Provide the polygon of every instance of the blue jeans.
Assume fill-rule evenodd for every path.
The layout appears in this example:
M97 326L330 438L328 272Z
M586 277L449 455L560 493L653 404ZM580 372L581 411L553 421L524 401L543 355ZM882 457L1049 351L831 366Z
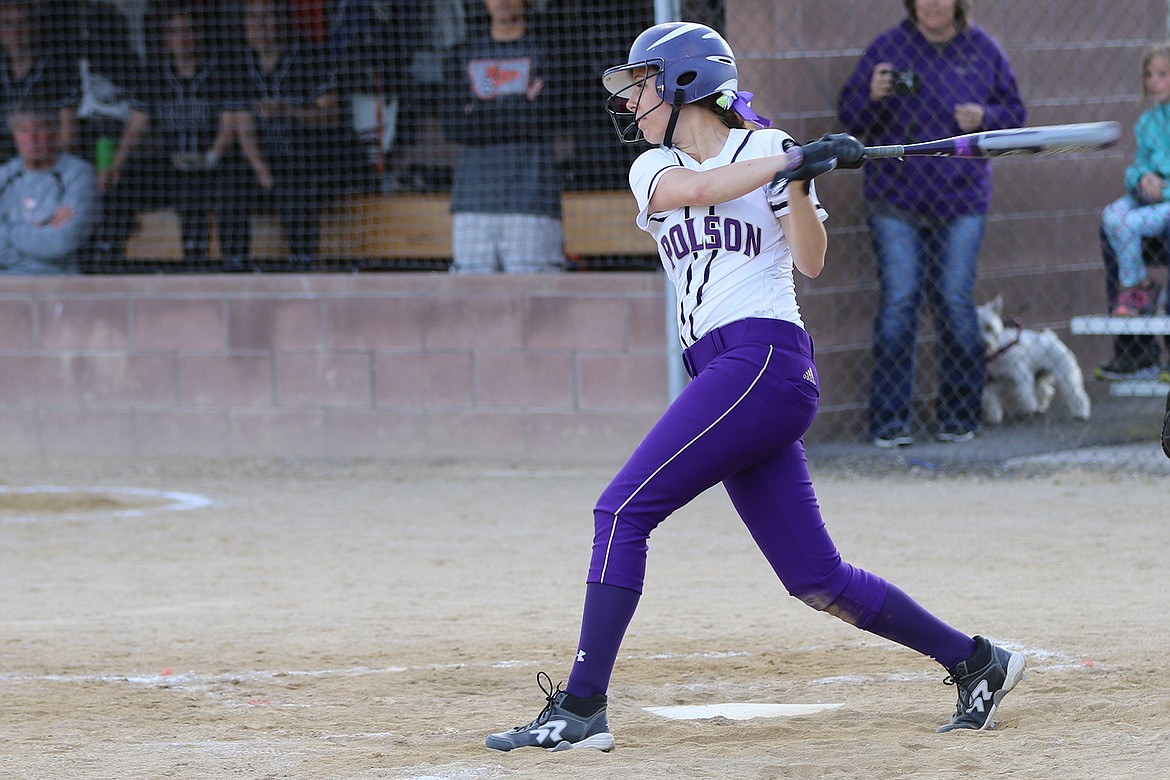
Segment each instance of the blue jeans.
M889 215L873 215L868 221L878 266L881 300L874 331L874 367L870 399L870 437L909 428L912 410L919 315L924 298L931 304L937 337L938 396L935 422L939 430L959 431L978 430L985 377L984 356L973 296L978 257L986 220L985 215L970 215L939 221L920 219L912 221Z

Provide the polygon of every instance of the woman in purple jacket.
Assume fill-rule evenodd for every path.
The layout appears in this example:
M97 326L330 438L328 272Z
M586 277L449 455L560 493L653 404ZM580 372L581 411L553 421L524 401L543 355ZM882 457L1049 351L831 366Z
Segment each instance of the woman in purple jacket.
M991 197L991 168L988 160L916 157L898 161L874 161L865 167L865 194L869 207L868 222L876 257L881 300L875 323L873 380L871 385L869 434L875 446L891 448L912 444L911 421L919 309L925 296L932 309L937 333L938 395L934 435L939 441L969 441L978 429L984 377L983 354L973 296L979 250ZM868 145L899 144L1022 125L1026 114L1012 69L1001 47L986 31L970 22L970 0L904 0L908 18L878 36L867 48L841 91L838 116L846 128Z

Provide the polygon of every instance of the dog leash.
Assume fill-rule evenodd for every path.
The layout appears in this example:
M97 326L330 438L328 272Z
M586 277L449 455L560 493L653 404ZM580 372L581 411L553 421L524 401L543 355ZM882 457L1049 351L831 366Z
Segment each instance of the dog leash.
M1018 322L1013 320L1004 324L1015 329L1015 335L1013 339L998 349L997 351L986 358L985 362L989 363L994 361L1019 343L1023 329Z

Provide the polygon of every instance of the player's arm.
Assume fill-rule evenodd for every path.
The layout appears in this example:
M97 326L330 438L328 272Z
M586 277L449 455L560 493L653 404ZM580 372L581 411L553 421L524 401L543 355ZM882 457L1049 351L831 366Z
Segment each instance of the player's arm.
M231 123L242 153L249 165L253 170L261 187L265 189L271 189L274 184L274 178L265 160L256 138L254 120L250 111L230 111Z
M789 156L784 153L744 160L706 171L694 171L683 168L674 168L664 173L655 188L649 203L649 213L662 213L686 206L710 206L737 199L769 183L777 171L787 168L790 162Z
M827 245L827 234L810 195L804 191L804 187L797 185L788 188L788 200L789 212L778 218L790 248L794 266L807 277L816 278L824 268Z
M309 105L289 105L287 110L290 117L299 124L305 127L324 128L338 124L339 114L336 93L330 91L319 96Z

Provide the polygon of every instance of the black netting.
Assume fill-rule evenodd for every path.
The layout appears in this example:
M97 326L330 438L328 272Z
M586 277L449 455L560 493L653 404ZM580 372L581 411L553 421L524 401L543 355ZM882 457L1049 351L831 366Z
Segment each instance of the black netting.
M3 0L3 111L29 105L58 111L64 144L96 170L101 207L76 256L81 273L159 272L448 270L458 249L504 270L659 270L654 243L635 228L625 173L638 150L620 146L604 110L600 71L623 61L631 41L667 4L649 2L530 0L521 33L492 43L487 5L480 0L205 0L199 1ZM1162 332L1100 336L1101 323L1071 324L1074 317L1109 314L1133 283L1132 261L1102 233L1102 209L1125 194L1126 167L1135 161L1134 124L1156 102L1143 92L1142 54L1167 34L1165 0L1014 0L962 3L983 43L957 54L943 45L897 50L907 5L896 0L687 0L677 5L679 15L723 31L738 55L742 88L756 92L754 107L801 140L848 129L870 143L910 142L978 127L1116 120L1125 132L1113 149L987 162L947 160L884 161L822 178L818 186L831 216L826 273L797 289L826 373L835 377L816 432L828 440L893 432L929 437L948 414L961 430L982 411L969 395L990 368L946 318L946 284L922 285L898 314L882 312L881 253L905 257L900 241L925 242L927 258L945 237L938 226L955 217L978 217L957 247L969 253L977 304L1000 296L1003 317L1034 330L1052 328L1072 349L1095 397L1156 392L1163 385L1093 387L1093 377L1154 382L1167 357ZM481 225L454 230L460 212L561 218L562 244L544 221L524 222L507 245L525 261L513 266L499 246L480 247ZM1141 242L1152 285L1165 286L1164 231L1154 230ZM891 71L891 95L870 95L877 64ZM1058 396L1048 420L1072 419L1078 411ZM960 120L954 105L969 99L983 108ZM874 351L876 320L888 329L885 351ZM1084 430L1065 426L1058 434L1075 441ZM3 158L15 154L12 138L3 134ZM888 228L884 244L875 243L875 224ZM1150 304L1149 311L1166 312L1155 292ZM913 318L912 327L894 328L896 317ZM889 425L873 423L879 405Z

